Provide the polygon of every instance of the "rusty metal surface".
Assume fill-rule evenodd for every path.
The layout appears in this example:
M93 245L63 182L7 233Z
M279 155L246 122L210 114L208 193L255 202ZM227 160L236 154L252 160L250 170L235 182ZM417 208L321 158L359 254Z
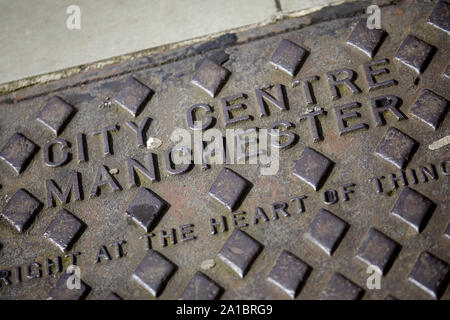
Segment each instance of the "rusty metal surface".
M444 1L380 1L383 31L370 31L364 27L362 14L371 2L361 1L273 25L224 36L205 44L183 48L81 74L44 85L26 88L0 97L0 299L320 299L449 299L450 229L449 184L450 162L449 145L429 149L429 145L450 135L450 121L447 113L450 83L448 71L450 45L448 3ZM207 129L250 128L288 129L280 143L280 169L275 175L261 175L258 164L242 164L173 166L166 154L175 144L168 139L177 127L196 132ZM82 289L68 290L66 268L73 263L81 268ZM381 290L367 288L368 265L381 273ZM157 139L152 150L144 146L149 137ZM205 121L200 129L193 119Z

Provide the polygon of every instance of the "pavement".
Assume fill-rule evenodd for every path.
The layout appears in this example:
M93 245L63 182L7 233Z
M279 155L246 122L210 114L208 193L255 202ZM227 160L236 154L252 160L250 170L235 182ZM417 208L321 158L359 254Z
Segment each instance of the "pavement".
M176 0L136 0L131 2L123 0L59 0L43 0L39 1L27 0L16 1L0 0L0 27L3 31L0 35L0 55L2 59L0 66L0 84L9 83L9 86L0 86L1 91L8 91L32 84L60 78L79 71L69 69L78 66L83 66L102 61L102 65L116 62L119 56L130 54L143 50L188 41L201 41L210 36L240 28L270 23L285 17L305 14L319 9L327 5L342 3L342 0L230 0L226 1ZM68 29L67 20L74 23L74 11L67 12L71 5L76 5L80 10L79 29ZM29 78L44 75L33 80Z

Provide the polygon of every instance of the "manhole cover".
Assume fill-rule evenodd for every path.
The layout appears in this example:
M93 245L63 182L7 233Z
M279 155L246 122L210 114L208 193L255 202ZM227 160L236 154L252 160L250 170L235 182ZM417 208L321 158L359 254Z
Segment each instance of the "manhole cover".
M365 16L366 2L327 9L313 15L226 36L207 43L158 54L11 93L1 98L0 137L0 296L4 299L119 299L317 299L321 298L342 299L447 299L450 256L449 176L450 172L449 140L450 128L446 112L449 96L449 4L445 2L406 1L393 5L381 5L382 29L367 29ZM246 153L231 160L234 148L226 149L224 164L210 164L200 151L234 142L232 130L241 129L252 137L238 141ZM263 132L268 129L280 129L281 141L266 144L272 155L279 151L279 160L263 164L264 149L249 150L253 140L263 145ZM183 146L169 138L176 133L185 133L192 144ZM176 162L175 155L194 153L195 164ZM202 138L203 144L192 143Z

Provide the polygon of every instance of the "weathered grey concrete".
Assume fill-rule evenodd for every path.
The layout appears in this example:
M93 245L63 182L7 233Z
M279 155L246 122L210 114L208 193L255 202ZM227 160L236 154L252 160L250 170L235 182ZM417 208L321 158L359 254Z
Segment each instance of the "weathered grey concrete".
M270 21L284 12L303 10L336 2L336 0L280 0L278 9L276 0L230 0L226 1L178 0L136 0L132 1L118 0L39 0L22 0L18 1L0 0L0 43L0 55L2 59L0 66L0 83L5 83L114 57L141 50L178 42L245 26ZM69 30L66 26L66 21L69 16L66 12L67 6L77 4L81 10L81 30Z

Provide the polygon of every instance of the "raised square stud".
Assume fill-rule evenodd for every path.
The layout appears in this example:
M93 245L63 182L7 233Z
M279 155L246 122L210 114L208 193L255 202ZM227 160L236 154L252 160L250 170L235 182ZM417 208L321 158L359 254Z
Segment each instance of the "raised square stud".
M331 161L320 153L311 148L307 147L303 152L299 160L297 160L295 166L293 174L312 187L316 191L320 189L325 181L333 166L333 162Z
M197 272L190 281L181 296L179 300L214 300L219 299L224 290L215 282L201 272Z
M42 110L38 116L37 121L41 123L53 132L57 136L62 133L62 132L77 110L59 97L55 96L50 99L46 105Z
M137 194L130 204L126 211L131 217L134 221L148 232L154 229L164 213L168 207L168 204L155 193L145 188L140 188Z
M378 156L394 165L396 167L400 169L405 168L415 151L417 146L417 142L399 130L391 126L386 132L377 147L375 152Z
M64 272L61 276L56 283L55 287L49 292L47 300L84 300L91 290L91 288L84 282L80 278L80 288L69 289L67 283L70 277L74 275Z
M212 185L209 191L210 195L222 204L226 206L232 212L240 203L252 187L252 184L248 181L232 170L227 168L223 168L213 184Z
M341 219L330 212L324 209L320 209L316 216L312 222L307 233L305 234L306 238L310 240L326 253L330 255L334 252L337 247L344 236L349 226L346 222Z
M448 79L450 79L450 65L447 65L447 66L444 72L444 77Z
M432 129L436 130L443 118L446 111L448 105L448 101L444 98L440 96L429 90L423 90L421 95L409 111L409 114L414 117L431 127Z
M399 244L374 228L371 228L359 249L356 257L368 265L375 268L378 273L382 275L386 274L398 254L400 248L401 248Z
M400 194L392 210L392 214L408 224L412 227L418 232L422 231L429 218L435 207L435 204L429 199L418 192L408 187L405 187Z
M70 250L73 245L79 237L84 230L85 226L83 222L70 213L64 209L61 209L57 214L48 227L44 234L44 237L48 238L54 245L64 252Z
M439 1L435 6L431 14L428 19L428 23L450 35L450 5L448 2L444 1Z
M142 108L148 101L151 98L152 90L131 75L126 81L117 95L114 99L115 102L134 117L138 116Z
M279 45L270 59L269 62L278 69L284 71L292 77L294 77L300 68L303 62L306 55L306 50L302 48L296 44L288 40L283 39Z
M191 82L203 90L212 97L214 98L220 90L225 84L229 76L230 72L226 69L212 60L205 58L202 62L198 67Z
M361 299L364 293L364 290L342 275L336 272L332 277L329 283L327 288L321 293L320 300L357 300Z
M261 244L246 233L238 229L235 229L228 239L223 247L218 254L218 258L233 270L239 277L243 278L248 271L251 265L263 248Z
M287 251L283 251L279 257L274 267L268 276L267 281L277 287L292 299L294 299L299 292L302 286L311 272L311 267L291 253Z
M4 160L17 174L19 174L24 171L36 152L40 149L30 140L21 134L16 132L9 140L0 152L0 159Z
M132 277L145 289L155 297L159 296L162 292L166 285L169 280L177 270L177 266L170 261L158 252L153 250L149 250L147 254L141 262Z
M15 193L9 201L1 213L1 217L7 221L10 225L14 227L17 231L22 232L26 230L32 222L35 217L40 211L42 208L42 203L35 198L32 194L23 189L21 189Z
M383 41L387 34L384 30L380 29L368 29L366 25L366 20L360 20L356 25L349 37L347 41L348 44L358 49L364 53L371 58L375 55L378 49L381 45Z
M124 300L119 295L114 292L110 292L106 297L105 300L110 300L114 301L115 300Z
M393 59L398 60L418 73L422 73L426 68L434 53L434 47L423 41L413 36L408 35L401 45L397 53Z
M449 281L449 274L450 268L448 264L428 252L422 252L415 264L410 274L408 279L420 288L429 294L435 299L439 299L443 292L444 292Z
M448 238L449 240L450 238L450 223L449 223L444 234L444 236Z

